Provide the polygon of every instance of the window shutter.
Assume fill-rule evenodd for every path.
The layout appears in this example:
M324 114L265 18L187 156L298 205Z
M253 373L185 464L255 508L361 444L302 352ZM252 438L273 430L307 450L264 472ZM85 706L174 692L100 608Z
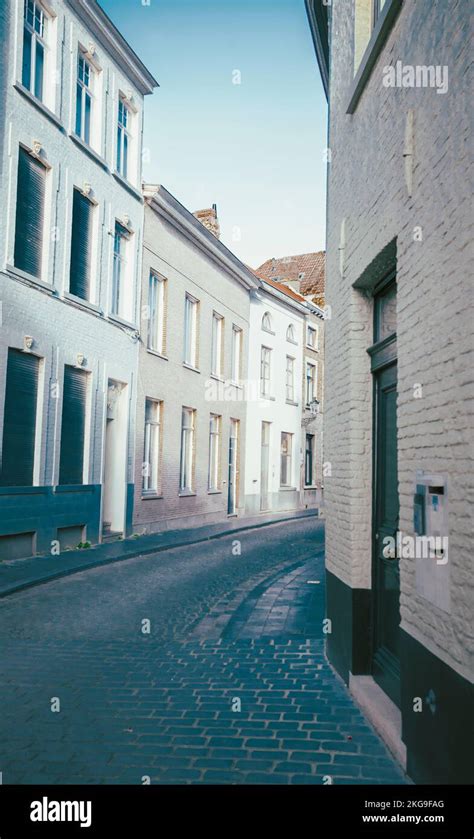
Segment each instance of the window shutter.
M89 300L91 249L92 207L90 200L75 188L73 198L72 232L71 245L70 280L70 292L75 295L85 300Z
M25 353L15 349L8 349L6 391L5 395L2 458L0 480L1 486L31 486L33 482L37 401L38 386L39 360L36 356Z
M45 182L45 167L21 147L19 153L16 216L14 262L15 266L39 278L41 273L44 219Z
M87 385L87 373L69 366L65 366L64 371L63 400L61 434L59 480L59 484L83 484L83 477L85 427L85 416Z

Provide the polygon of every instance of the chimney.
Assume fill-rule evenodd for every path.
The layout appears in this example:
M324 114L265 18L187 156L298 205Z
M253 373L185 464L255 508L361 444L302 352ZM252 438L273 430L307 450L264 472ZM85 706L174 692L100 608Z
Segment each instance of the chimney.
M212 208L195 211L193 214L216 238L220 239L220 227L217 215L217 205L213 203Z

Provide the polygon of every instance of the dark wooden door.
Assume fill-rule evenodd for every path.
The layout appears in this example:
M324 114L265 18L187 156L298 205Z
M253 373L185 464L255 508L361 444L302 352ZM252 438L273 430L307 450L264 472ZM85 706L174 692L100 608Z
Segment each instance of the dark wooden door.
M374 607L373 674L375 679L396 704L400 705L399 629L400 617L400 589L399 561L387 548L385 537L395 537L398 529L399 517L399 506L397 464L397 363L395 361L374 373L375 385L375 428L374 451L375 456L374 519L374 542L373 546L374 566Z

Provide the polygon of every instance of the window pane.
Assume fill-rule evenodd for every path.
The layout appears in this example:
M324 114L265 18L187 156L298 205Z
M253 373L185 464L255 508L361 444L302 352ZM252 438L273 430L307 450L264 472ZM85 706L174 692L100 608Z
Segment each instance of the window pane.
M36 43L35 56L35 88L34 92L36 97L41 100L43 96L43 85L44 63L44 47L37 39Z
M45 168L24 149L20 147L18 166L14 263L19 268L39 278L41 274L43 239L45 182Z
M31 63L32 41L32 34L25 28L24 32L23 47L22 81L23 85L29 90L31 89Z
M90 134L91 112L91 98L89 94L85 92L85 111L84 130L84 134L83 138L86 143L90 144Z
M397 324L396 301L396 284L394 283L375 298L374 315L375 319L374 330L374 337L376 342L383 340L396 332Z
M78 82L76 86L76 116L75 131L77 136L81 136L82 130L82 87Z
M126 179L128 172L128 137L126 133L124 133L123 138L123 151L122 170L122 174Z

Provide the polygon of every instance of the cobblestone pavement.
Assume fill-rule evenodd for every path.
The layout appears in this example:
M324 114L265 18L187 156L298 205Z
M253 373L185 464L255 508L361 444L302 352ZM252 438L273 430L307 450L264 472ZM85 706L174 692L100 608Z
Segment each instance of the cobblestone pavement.
M159 557L165 566L158 575L162 588L153 587L149 557L120 565L121 618L117 614L116 565L86 573L8 598L0 607L0 634L7 639L2 653L0 739L3 746L0 763L4 784L15 783L272 783L405 783L405 778L324 658L323 635L323 558L319 548L321 523L298 522L284 529L275 526L242 538L242 566L234 566L234 586L229 588L232 539L213 544L205 576L200 555L180 557L175 550ZM177 604L171 577L166 583L167 563L174 564L177 584L188 576L204 583L200 610L188 579L181 596L194 605L187 622ZM177 611L175 638L169 630L164 641L153 622L171 629L170 613ZM249 570L244 556L253 552L267 556ZM149 635L137 629L138 620L152 620ZM313 547L313 558L308 558L308 540ZM164 623L157 620L161 607Z

